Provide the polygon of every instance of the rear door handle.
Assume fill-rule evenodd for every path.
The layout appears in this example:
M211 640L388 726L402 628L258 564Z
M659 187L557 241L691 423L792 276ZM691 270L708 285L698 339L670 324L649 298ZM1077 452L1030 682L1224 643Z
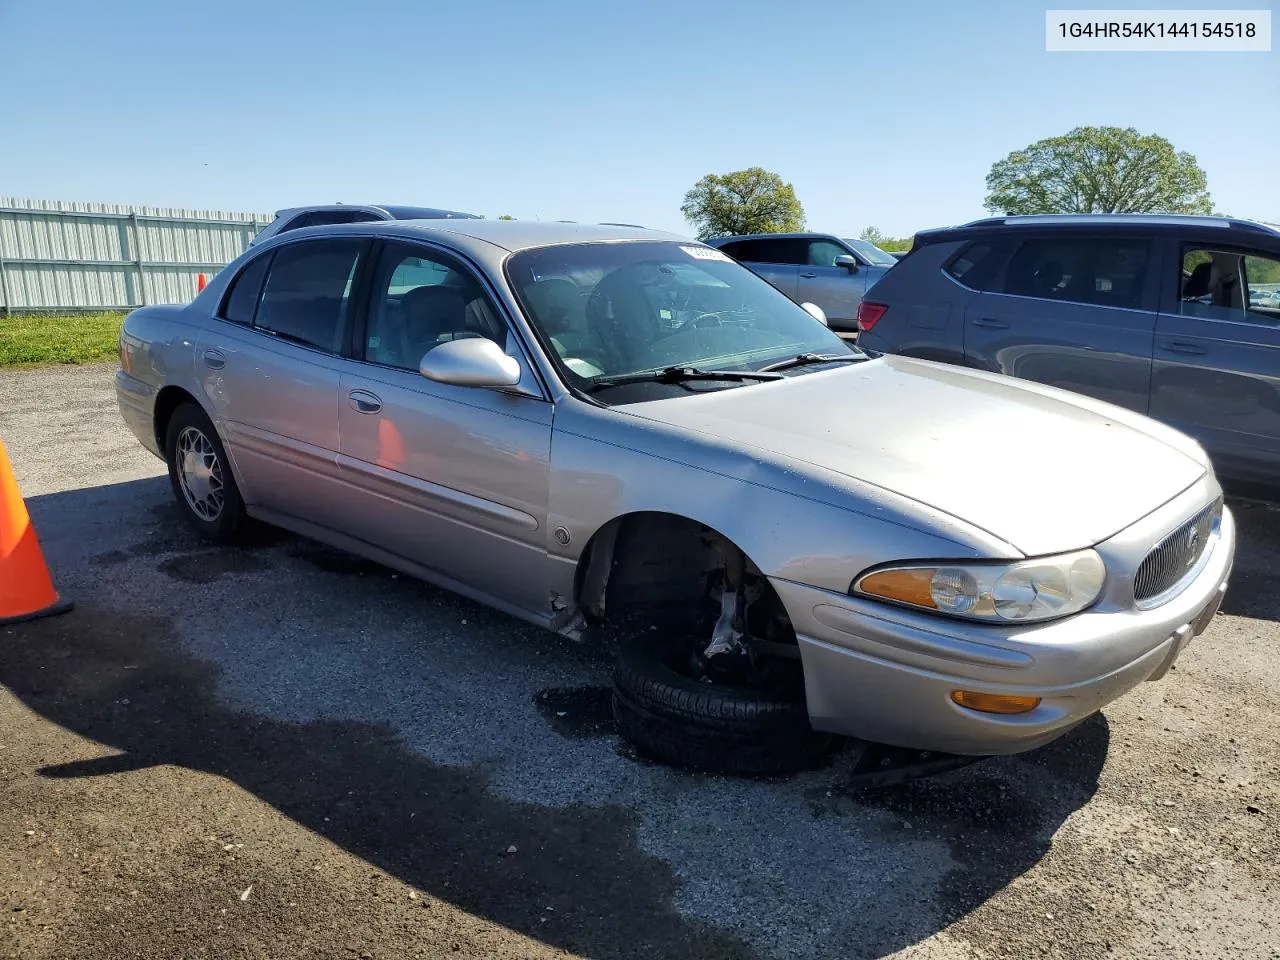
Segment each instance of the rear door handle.
M993 329L1009 329L1010 323L1006 321L999 320L991 318L975 318L972 322L975 326Z
M351 407L359 413L370 415L379 413L382 408L382 401L371 392L363 390L351 390L348 395Z
M206 366L214 370L222 369L226 363L226 356L219 351L211 348L203 351L203 360Z
M803 278L810 279L818 277L816 273L809 272L807 273L802 273L799 275Z
M1195 343L1183 341L1167 341L1161 345L1168 352L1186 355L1205 355L1207 352L1206 348Z

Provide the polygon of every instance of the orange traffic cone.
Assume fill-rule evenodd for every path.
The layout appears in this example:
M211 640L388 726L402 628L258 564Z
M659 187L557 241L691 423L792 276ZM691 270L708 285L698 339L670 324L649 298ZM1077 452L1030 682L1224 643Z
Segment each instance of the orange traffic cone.
M197 292L202 292L207 285L208 279L206 273L199 273L197 277Z
M62 613L71 610L72 604L60 598L53 584L40 547L2 441L0 441L0 626Z

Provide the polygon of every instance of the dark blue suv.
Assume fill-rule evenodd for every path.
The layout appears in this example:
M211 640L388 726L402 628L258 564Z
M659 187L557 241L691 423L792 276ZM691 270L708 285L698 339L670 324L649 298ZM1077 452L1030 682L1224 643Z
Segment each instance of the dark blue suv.
M869 290L858 308L859 344L867 349L942 361L1034 380L1123 405L1170 424L1200 441L1223 477L1272 483L1280 482L1280 226L1230 218L1162 215L1046 215L992 218L917 234L911 252ZM1016 438L985 438L986 442L1016 450Z

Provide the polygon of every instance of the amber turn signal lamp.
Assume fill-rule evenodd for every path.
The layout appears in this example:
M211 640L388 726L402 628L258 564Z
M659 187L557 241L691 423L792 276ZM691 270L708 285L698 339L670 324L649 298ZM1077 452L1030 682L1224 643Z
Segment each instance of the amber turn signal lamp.
M927 608L936 608L936 604L932 597L931 587L934 570L929 568L887 570L870 574L862 578L856 586L861 593Z
M1036 708L1041 702L1041 698L1037 697L990 694L963 690L955 690L950 695L952 701L961 706L981 712L1009 715L1026 713Z

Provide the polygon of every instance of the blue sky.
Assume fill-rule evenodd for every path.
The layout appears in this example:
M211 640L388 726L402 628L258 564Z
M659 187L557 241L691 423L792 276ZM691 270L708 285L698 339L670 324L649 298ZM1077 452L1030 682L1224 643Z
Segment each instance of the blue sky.
M588 221L617 220L689 232L678 210L683 194L701 175L760 164L792 182L814 229L851 233L873 223L892 235L983 216L984 177L993 162L1012 150L1079 125L1114 124L1161 134L1199 159L1218 209L1280 222L1280 44L1269 53L1065 54L1044 51L1045 6L1027 2L740 2L565 0L474 3L403 0L177 3L172 0L0 0L6 97L0 116L0 195L269 212L305 202L398 202L442 205L489 215ZM1275 1L1166 3L1160 7L1271 8Z

